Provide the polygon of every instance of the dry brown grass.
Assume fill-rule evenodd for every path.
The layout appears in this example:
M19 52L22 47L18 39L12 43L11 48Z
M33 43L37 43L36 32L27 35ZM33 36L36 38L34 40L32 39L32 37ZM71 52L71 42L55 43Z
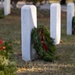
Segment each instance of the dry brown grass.
M16 74L19 75L75 75L75 37L74 35L70 36L67 36L66 33L66 12L62 12L62 27L61 25L62 33L61 40L62 40L60 44L55 47L57 47L57 51L56 52L59 57L59 59L53 62L46 62L41 60L37 60L39 59L30 62L26 62L21 59L21 21L20 10L18 9L12 9L12 13L4 18L5 19L0 19L0 39L1 37L4 41L11 40L13 42L13 46L15 54L16 55L14 55L17 62L17 65L18 69ZM39 10L38 13L38 25L45 25L49 27L49 10L47 10L43 12Z

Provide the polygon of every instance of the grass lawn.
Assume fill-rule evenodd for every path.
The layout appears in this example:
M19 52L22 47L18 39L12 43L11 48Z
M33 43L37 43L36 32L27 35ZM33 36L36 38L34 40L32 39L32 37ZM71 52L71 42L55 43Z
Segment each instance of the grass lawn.
M56 52L59 57L59 59L53 62L47 62L40 60L35 60L31 62L24 62L21 58L21 54L22 56L21 51L21 20L20 9L12 9L12 13L4 18L2 19L0 19L0 37L3 41L7 41L8 40L12 41L13 45L13 47L15 54L15 58L17 62L17 65L18 69L16 73L16 75L75 75L75 36L73 35L70 36L66 35L66 12L62 12L61 17L61 42L59 45L56 45L57 49L57 51ZM38 25L44 25L49 27L50 22L49 21L49 10L38 10Z

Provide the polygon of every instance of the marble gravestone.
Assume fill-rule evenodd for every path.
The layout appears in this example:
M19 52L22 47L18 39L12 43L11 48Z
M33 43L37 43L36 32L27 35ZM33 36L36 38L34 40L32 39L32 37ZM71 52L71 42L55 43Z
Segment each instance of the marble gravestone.
M35 27L37 28L37 11L36 11L36 7L34 5L25 5L21 8L21 32L22 32L22 58L24 61L31 61L33 59L33 57L36 57L34 56L36 54L32 51L32 46L31 46L31 31L32 31L32 29ZM33 56L33 57L32 56Z
M72 35L72 19L74 15L74 3L67 3L67 35Z
M5 16L9 14L10 14L11 8L10 0L4 0L4 14Z
M50 7L50 38L51 36L54 40L55 45L59 44L60 43L61 35L61 7L59 3L52 3Z

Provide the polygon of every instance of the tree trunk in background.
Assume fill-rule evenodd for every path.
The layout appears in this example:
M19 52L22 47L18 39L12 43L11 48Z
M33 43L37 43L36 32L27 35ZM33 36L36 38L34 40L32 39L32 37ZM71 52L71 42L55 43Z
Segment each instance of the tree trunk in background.
M65 4L66 2L66 0L61 0L61 4Z
M3 5L3 0L1 0L1 4Z
M11 4L12 4L15 9L16 7L16 5L18 1L24 1L22 0L11 0Z
M3 8L3 0L1 0L1 8Z
M44 0L46 4L47 1L48 0Z

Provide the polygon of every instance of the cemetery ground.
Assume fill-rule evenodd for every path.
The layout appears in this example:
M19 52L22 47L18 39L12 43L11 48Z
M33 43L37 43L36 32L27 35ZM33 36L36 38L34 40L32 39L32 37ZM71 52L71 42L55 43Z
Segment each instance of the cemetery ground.
M21 16L20 11L21 13L20 9L12 9L12 13L4 18L2 19L0 19L0 38L3 38L1 39L5 41L10 40L13 44L13 49L15 53L15 55L14 56L17 63L17 68L16 75L75 75L75 35L70 35L72 36L66 35L66 12L62 12L61 17L61 43L58 45L56 45L57 50L56 53L59 57L58 59L53 62L47 62L37 59L33 61L29 62L26 62L22 60L21 55L22 55L21 52ZM44 25L48 27L49 29L49 23L50 25L49 18L49 10L39 10L38 8L38 25Z

